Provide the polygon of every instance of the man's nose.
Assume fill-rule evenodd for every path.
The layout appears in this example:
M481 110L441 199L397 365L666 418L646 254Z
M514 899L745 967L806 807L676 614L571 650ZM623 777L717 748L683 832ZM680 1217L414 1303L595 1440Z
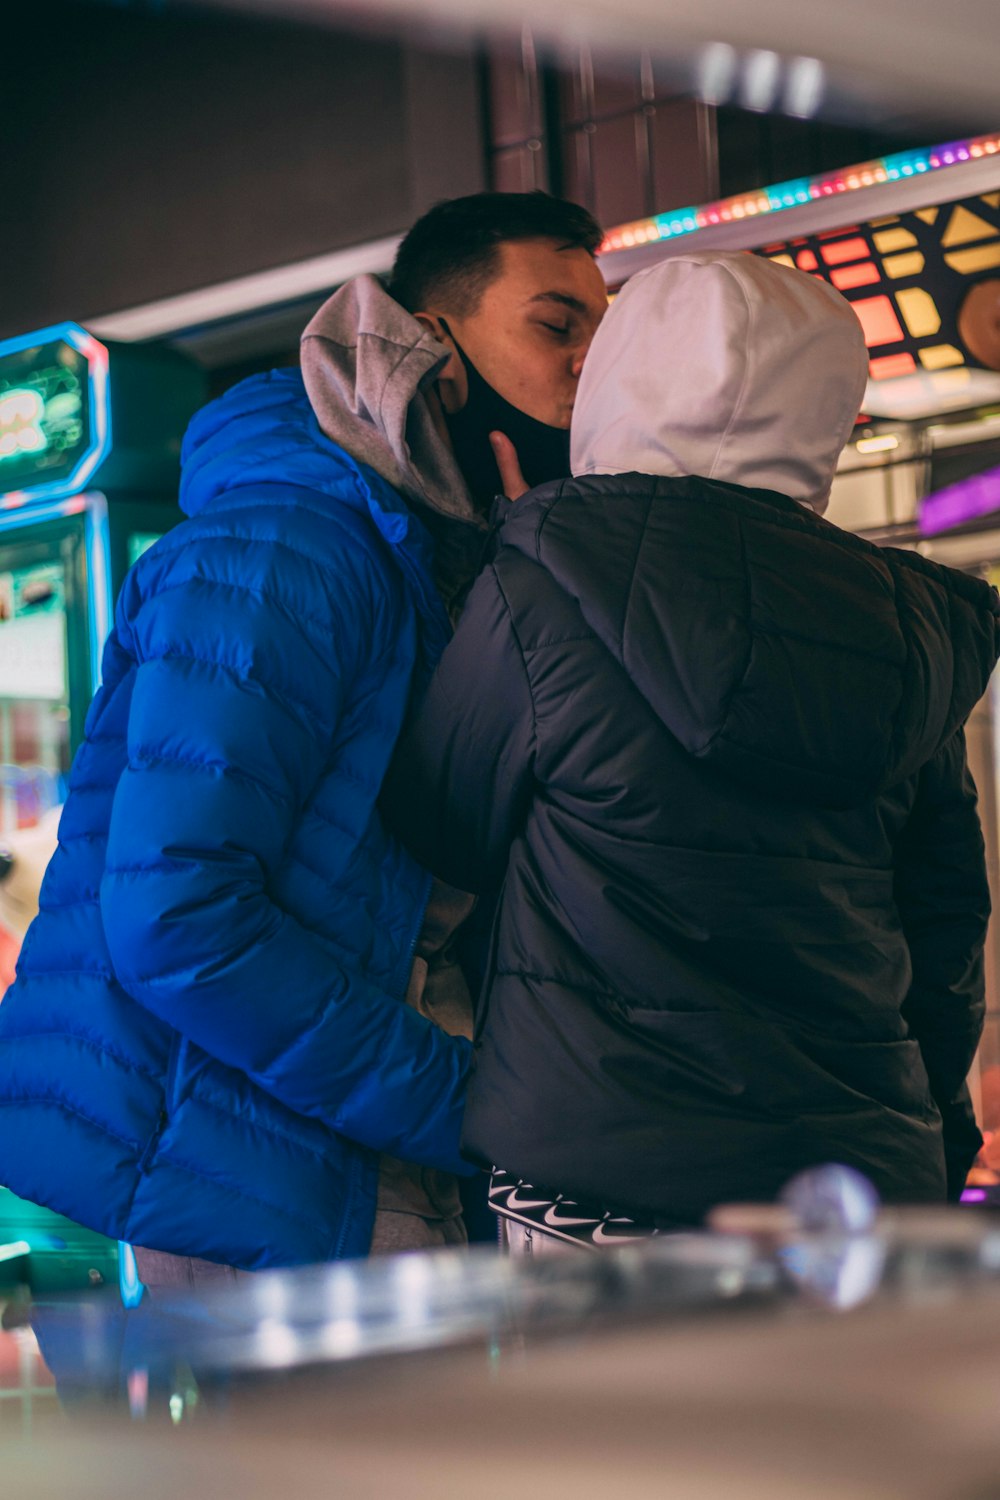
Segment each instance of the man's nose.
M579 346L574 352L571 363L571 374L574 379L579 379L587 353L590 347L591 339L587 339L586 342Z

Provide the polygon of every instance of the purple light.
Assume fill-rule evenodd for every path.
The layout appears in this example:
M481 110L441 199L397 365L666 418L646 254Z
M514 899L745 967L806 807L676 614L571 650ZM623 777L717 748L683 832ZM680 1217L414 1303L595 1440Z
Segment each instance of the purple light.
M964 1203L979 1203L986 1201L986 1193L984 1189L980 1188L965 1188L961 1194L960 1201Z
M926 497L920 505L919 528L922 535L931 536L1000 510L1000 466L942 489Z

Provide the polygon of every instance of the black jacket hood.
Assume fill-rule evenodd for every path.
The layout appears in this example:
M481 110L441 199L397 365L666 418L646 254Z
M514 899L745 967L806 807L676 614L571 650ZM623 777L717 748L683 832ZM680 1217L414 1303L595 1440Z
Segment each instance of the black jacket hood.
M510 509L502 539L542 565L564 591L577 601L585 619L683 748L712 767L775 795L835 807L853 806L917 772L956 731L984 691L1000 650L1000 603L995 588L909 552L876 547L824 521L780 494L701 479L624 474L577 479L543 487Z

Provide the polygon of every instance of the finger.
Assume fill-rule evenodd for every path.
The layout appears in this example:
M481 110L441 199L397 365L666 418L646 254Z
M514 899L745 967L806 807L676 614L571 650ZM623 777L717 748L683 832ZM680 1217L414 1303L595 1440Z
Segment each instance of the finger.
M530 488L523 475L515 446L507 436L500 431L490 432L490 440L501 478L504 493L509 500L516 500L522 497Z

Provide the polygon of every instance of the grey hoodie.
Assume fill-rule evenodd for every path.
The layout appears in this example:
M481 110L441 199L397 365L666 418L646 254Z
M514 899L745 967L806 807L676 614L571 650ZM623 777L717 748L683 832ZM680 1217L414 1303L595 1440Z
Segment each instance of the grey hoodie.
M436 428L426 394L450 354L412 315L390 297L378 279L366 274L347 283L324 303L304 331L301 342L301 366L307 394L322 431L358 461L371 467L410 502L435 539L435 579L449 610L477 570L488 522L476 509L455 458Z

